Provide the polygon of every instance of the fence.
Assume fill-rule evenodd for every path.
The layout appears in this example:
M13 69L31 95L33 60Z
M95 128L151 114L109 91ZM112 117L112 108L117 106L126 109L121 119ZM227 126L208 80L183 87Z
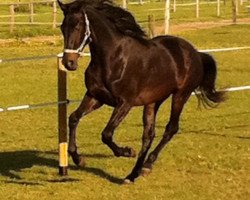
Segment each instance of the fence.
M59 152L59 175L67 175L68 160L67 147L68 149L67 138L67 105L71 102L78 102L81 100L67 100L67 72L62 63L62 53L57 55L58 83L58 102L52 102L33 105L26 105L14 106L6 108L0 108L0 113L3 112L28 109L37 108L48 106L52 106L57 105L58 107L58 132ZM7 62L14 62L22 60L33 60L37 58L40 59L55 58L55 55L48 55L50 56L37 57L23 58L15 59L1 60L0 64ZM250 47L236 47L234 48L213 49L199 50L202 52L212 52L231 51L247 49L250 49ZM239 86L241 87L236 87L225 89L225 91L233 91L250 90L250 86ZM88 52L85 56L89 56Z
M191 3L183 3L177 4L177 0L163 0L161 1L165 1L165 8L149 9L149 11L164 11L164 18L162 19L160 19L164 21L164 32L165 34L169 33L170 19L171 9L174 13L175 12L177 11L177 7L191 6L195 6L195 14L196 18L199 18L200 16L200 5L211 4L216 4L216 16L219 17L221 16L221 4L226 5L226 1L224 0L218 0L202 2L199 0L193 0L193 2ZM235 23L237 22L237 18L239 11L239 4L243 6L243 2L247 2L247 0L231 0L232 12L232 22ZM127 8L127 0L123 0L123 5L122 3L123 8ZM142 5L144 1L137 1L139 2L137 3ZM148 1L146 2L151 2L149 1Z
M57 21L57 5L56 0L45 0L43 1L34 1L23 3L24 2L10 3L0 3L0 6L9 6L9 15L0 16L0 18L9 18L9 22L0 22L0 24L9 25L9 29L11 34L13 32L15 25L52 25L52 28L56 28L59 24ZM217 4L217 16L219 17L221 14L220 9L221 11L221 2L225 4L225 0L217 0L210 2L211 1L204 2L200 2L200 0L193 0L193 3L177 3L177 0L162 0L165 1L165 7L157 9L149 9L149 11L154 11L158 10L164 12L164 19L160 19L164 21L164 29L165 34L169 33L170 16L171 10L176 13L177 7L190 6L195 6L196 19L200 17L200 5L205 4ZM53 18L51 22L35 22L34 17L36 15L34 12L34 6L39 4L52 4L52 12ZM240 0L232 0L232 22L236 23L238 12L238 8L239 4L241 5L246 1ZM29 7L29 14L16 14L15 9L21 5L25 5L25 6ZM155 22L155 17L147 17L152 21L145 21L149 23L148 24L150 34L154 33L152 23L153 18ZM17 22L15 18L23 16L29 16L29 22ZM122 3L123 8L127 8L129 1L123 0ZM151 1L145 1L140 0L132 3L137 3L142 5Z
M15 25L52 25L52 28L56 28L57 24L57 1L55 0L47 0L43 1L20 2L12 3L0 3L0 6L8 6L9 8L9 15L4 15L0 16L2 18L6 18L4 17L10 18L10 21L8 22L0 22L0 24L7 25L9 25L10 26L9 31L10 29L10 33L12 33ZM34 19L35 14L34 13L34 5L38 5L36 4L52 4L52 13L53 17L52 22L35 22ZM17 15L15 12L15 8L17 8L21 6L27 6L29 9L30 14L21 14ZM16 22L14 18L18 16L18 17L22 16L23 17L28 16L29 18L29 22Z

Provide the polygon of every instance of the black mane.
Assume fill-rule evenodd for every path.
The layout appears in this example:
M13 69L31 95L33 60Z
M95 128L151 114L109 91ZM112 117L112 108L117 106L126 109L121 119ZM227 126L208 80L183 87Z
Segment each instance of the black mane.
M132 14L131 13L116 5L110 0L76 0L76 1L72 3L72 8L74 9L84 8L88 6L90 6L98 10L107 17L108 20L112 22L118 31L123 34L134 38L139 40L140 41L146 41L146 34L136 22Z

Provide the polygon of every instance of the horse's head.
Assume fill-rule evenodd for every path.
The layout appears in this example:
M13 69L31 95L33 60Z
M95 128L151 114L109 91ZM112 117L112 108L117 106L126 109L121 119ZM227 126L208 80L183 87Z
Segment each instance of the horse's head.
M58 2L64 14L64 18L63 22L61 26L61 30L63 34L64 40L64 51L62 63L68 70L76 70L78 65L77 61L84 48L90 41L90 33L91 35L88 17L81 7L73 2L74 3L67 4L63 4L58 0Z

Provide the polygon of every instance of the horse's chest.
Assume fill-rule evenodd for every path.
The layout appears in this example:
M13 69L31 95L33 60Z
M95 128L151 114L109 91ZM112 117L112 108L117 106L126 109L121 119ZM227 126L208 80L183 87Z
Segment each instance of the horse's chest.
M109 90L107 88L103 80L103 75L101 71L94 69L88 68L85 73L85 84L88 91L92 96L102 103L107 104L113 106L116 104L113 96Z

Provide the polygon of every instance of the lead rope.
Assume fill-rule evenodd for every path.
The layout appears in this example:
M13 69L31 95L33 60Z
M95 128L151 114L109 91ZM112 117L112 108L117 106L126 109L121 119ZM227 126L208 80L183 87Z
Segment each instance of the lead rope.
M90 25L86 12L84 15L85 17L86 29L84 38L79 48L77 49L64 49L64 53L76 53L81 55L86 44L88 39L92 39L90 37L91 33L90 29Z

